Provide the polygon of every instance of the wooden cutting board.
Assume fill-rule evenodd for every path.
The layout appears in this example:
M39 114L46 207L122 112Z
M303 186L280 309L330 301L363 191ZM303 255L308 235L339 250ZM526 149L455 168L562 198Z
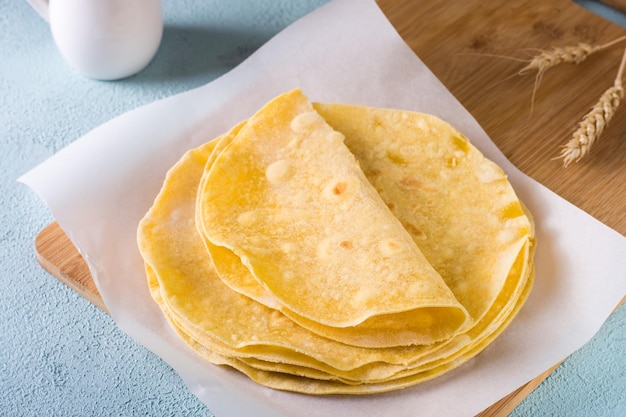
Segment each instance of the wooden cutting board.
M626 235L626 172L622 167L626 165L626 108L619 109L588 157L564 170L561 161L554 160L583 117L606 89L613 84L626 42L596 53L580 64L563 64L546 71L531 107L531 100L535 78L533 74L519 75L519 70L526 64L518 60L527 60L540 49L586 43L603 44L626 35L626 30L603 19L567 0L534 1L530 0L467 0L462 2L451 0L378 0L379 5L401 36L435 74L472 114L509 159L527 174L622 234ZM52 223L37 235L35 246L39 262L46 270L93 303L106 311L85 262L57 223ZM507 415L557 367L555 366L482 412L481 417Z

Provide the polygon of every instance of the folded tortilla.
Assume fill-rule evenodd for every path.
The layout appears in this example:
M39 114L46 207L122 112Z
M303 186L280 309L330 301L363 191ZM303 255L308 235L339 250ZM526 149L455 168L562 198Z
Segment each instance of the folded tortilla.
M432 343L447 339L467 326L471 320L468 314L398 220L392 213L366 178L353 155L343 143L344 136L331 128L313 108L301 91L294 90L271 101L250 119L206 168L197 202L198 225L219 275L234 290L250 295L246 290L252 278L268 292L267 296L256 300L272 299L271 307L277 307L295 321L323 336L356 346L377 347Z

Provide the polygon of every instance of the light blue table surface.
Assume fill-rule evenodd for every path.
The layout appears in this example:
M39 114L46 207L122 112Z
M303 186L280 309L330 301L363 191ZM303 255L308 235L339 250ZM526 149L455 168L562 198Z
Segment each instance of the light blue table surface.
M68 67L55 48L47 24L22 0L0 0L0 416L212 416L211 412L192 395L169 366L119 330L107 315L48 274L37 264L33 244L37 232L53 220L47 208L28 188L15 181L19 176L103 122L139 106L207 83L235 66L255 49L287 25L328 0L228 0L163 0L165 28L160 50L148 68L132 78L114 82L100 82L83 78ZM570 357L513 412L512 416L626 416L626 305L611 316L595 337L585 346ZM588 7L626 26L626 17L593 2L584 2Z

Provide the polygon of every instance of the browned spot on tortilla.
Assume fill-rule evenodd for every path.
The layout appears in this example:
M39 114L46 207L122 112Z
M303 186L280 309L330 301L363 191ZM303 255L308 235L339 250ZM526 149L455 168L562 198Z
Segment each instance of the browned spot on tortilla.
M403 188L408 189L417 189L421 188L422 184L418 179L409 176L402 179L399 183Z
M344 249L349 249L353 247L352 242L346 240L339 242L339 246Z
M417 238L422 239L426 238L426 237L425 233L421 231L418 227L410 223L406 222L407 223L403 223L404 228L412 235L416 237Z
M347 189L348 186L347 183L342 181L343 182L339 182L333 187L332 192L333 194L338 196L339 195L344 194Z

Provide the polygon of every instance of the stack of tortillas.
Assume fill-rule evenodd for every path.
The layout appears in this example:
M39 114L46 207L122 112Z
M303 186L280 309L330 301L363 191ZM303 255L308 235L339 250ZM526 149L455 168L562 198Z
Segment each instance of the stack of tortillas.
M234 367L262 385L278 389L314 394L364 394L403 388L441 375L476 355L507 327L526 299L532 286L534 233L531 217L516 195L502 170L482 155L456 128L433 116L406 111L337 104L311 104L298 89L273 99L250 118L220 137L186 153L168 173L160 193L138 228L138 243L145 262L150 292L178 335L197 353L212 363Z

